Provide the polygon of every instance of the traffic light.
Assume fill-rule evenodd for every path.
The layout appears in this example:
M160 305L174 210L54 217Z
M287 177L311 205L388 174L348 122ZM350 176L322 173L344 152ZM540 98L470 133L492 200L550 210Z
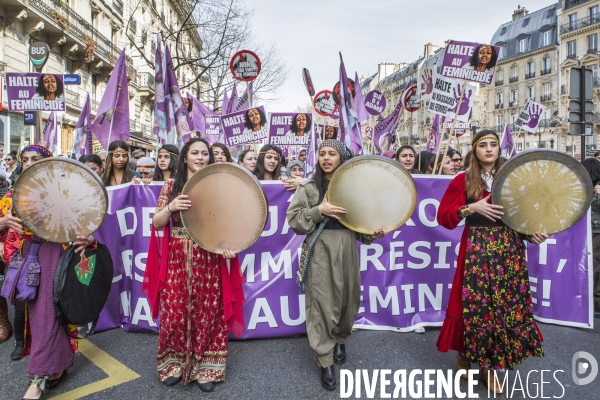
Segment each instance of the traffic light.
M569 113L569 135L592 135L593 131L593 114L592 91L592 69L582 68L571 68L570 72L569 91L569 103L568 107Z

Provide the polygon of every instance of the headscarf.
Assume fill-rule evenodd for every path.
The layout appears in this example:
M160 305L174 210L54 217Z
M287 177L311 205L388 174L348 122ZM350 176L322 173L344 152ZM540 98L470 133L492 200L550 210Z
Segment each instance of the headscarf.
M342 163L350 159L351 155L346 145L342 142L338 140L332 139L327 139L322 141L319 145L319 150L324 147L332 147L340 154L341 162Z
M581 162L581 163L589 174L593 184L596 185L600 180L600 160L599 160L595 158L588 158Z
M26 152L34 151L37 152L45 158L48 158L53 157L53 153L45 147L37 144L31 144L26 147L22 150L20 154L21 156Z
M292 168L295 166L299 166L303 171L307 171L305 169L305 165L302 161L295 159L291 161L288 164L287 168L288 176L290 176Z

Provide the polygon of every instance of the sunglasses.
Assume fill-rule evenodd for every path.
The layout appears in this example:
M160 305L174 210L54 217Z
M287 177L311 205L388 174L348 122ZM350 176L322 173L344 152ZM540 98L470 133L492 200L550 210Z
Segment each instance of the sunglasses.
M462 157L460 158L454 158L450 160L453 162L458 162L462 161Z

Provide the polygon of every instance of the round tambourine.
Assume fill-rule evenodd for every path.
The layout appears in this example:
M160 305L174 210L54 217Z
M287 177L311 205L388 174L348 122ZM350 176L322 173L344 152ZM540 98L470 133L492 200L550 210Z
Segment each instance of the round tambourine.
M492 186L492 199L494 204L503 206L503 222L516 231L529 235L539 231L550 235L564 231L576 224L586 213L590 206L593 195L592 183L586 169L574 158L560 151L545 149L536 149L523 152L507 161L497 172Z
M260 183L255 176L242 167L231 163L219 163L207 166L196 172L187 182L182 191L182 195L187 195L192 205L190 209L181 212L182 221L191 238L202 248L213 253L222 254L225 249L238 253L248 248L259 238L265 227L268 215L268 201Z
M65 158L46 158L31 165L20 174L13 190L13 208L25 227L35 235L47 241L62 243L75 241L78 235L87 236L97 230L104 220L108 207L108 199L107 192L100 178L89 168L73 160Z
M334 174L328 187L328 199L329 203L346 209L347 214L340 215L341 223L354 231L366 234L372 234L382 228L386 233L395 230L406 222L413 213L416 205L417 195L415 184L409 172L398 163L386 157L370 155L356 157L341 165Z

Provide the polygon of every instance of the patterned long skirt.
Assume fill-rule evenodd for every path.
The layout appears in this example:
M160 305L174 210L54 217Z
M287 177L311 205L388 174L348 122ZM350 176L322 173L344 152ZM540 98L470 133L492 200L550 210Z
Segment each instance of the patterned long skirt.
M172 376L182 375L183 384L196 380L219 382L224 381L228 340L228 334L224 316L221 288L220 256L205 251L188 238L171 237L169 243L168 268L165 288L161 294L160 313L160 324L157 357L157 367L161 382Z
M474 363L496 369L510 368L523 362L528 356L543 357L542 336L534 319L532 302L524 244L518 233L507 227L469 227L462 294L463 314L465 329L464 334L465 356Z

